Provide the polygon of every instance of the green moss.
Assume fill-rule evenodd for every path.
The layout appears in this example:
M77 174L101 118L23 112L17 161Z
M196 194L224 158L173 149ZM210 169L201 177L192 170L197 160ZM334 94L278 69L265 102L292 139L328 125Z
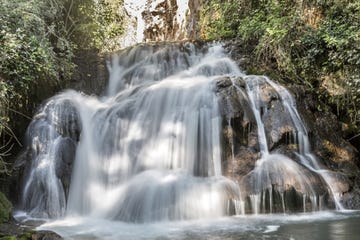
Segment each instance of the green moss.
M36 232L32 230L24 233L19 237L18 236L18 240L27 240L32 239L32 235Z
M0 237L0 240L30 240L32 239L32 235L36 232L34 230L30 230L30 231L25 232L20 235L16 236L6 236Z
M16 236L6 236L1 238L0 239L1 240L17 240Z
M12 205L6 197L1 191L0 193L0 223L3 223L8 221L12 210Z

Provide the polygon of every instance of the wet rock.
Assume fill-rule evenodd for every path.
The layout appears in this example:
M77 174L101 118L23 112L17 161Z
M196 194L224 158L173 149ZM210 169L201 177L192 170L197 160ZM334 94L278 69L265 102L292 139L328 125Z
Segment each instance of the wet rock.
M298 103L298 108L301 115L305 120L310 137L312 147L313 145L313 150L320 158L325 160L324 164L333 170L345 169L347 164L351 164L348 170L353 169L356 173L360 164L360 157L359 153L354 146L344 139L346 135L346 130L343 125L330 110L330 109L322 104L311 92L307 92L303 87L295 85L290 87L296 94L296 99Z
M335 190L334 191L340 194L343 194L349 192L350 188L350 184L351 184L348 177L344 174L340 172L328 171L325 173L326 177L329 177L333 179L336 179L336 181L332 183L331 188Z
M244 78L237 76L235 78L234 76L232 80L234 84L235 85L241 88L245 88L246 87L246 83Z
M6 197L1 191L0 194L0 223L1 223L9 221L11 212L12 212L12 205Z
M162 41L178 39L183 39L185 33L180 31L182 22L177 22L177 14L178 6L176 0L171 0L169 1L161 1L153 8L150 7L145 9L146 10L142 12L142 16L145 22L146 29L144 31L144 37L146 41ZM148 1L147 5L150 6L152 2Z
M359 208L360 205L359 200L360 198L358 194L360 193L358 181L360 161L360 155L356 148L349 142L344 139L346 135L346 129L343 125L330 110L319 101L312 93L306 92L305 88L295 85L290 87L296 94L296 98L299 103L298 107L301 115L305 120L309 133L312 150L324 165L331 170L338 173L339 180L337 184L343 194L341 198L344 203L345 207L354 208Z
M221 114L227 119L238 118L242 118L245 124L251 120L248 119L253 119L253 114L250 107L247 95L246 94L244 86L244 80L241 78L237 78L223 77L215 80L216 86L215 92L217 92Z
M224 77L222 78L216 79L216 91L218 96L220 109L224 119L223 122L223 145L223 159L222 164L223 174L228 177L237 181L240 181L242 177L252 170L256 160L259 156L258 151L258 143L256 131L256 125L252 124L255 122L254 118L245 89L245 80L239 77L236 78Z
M356 186L353 186L352 190L346 193L342 196L341 202L345 208L350 209L360 209L360 189L358 184L354 185Z
M55 172L56 176L60 179L64 187L65 192L67 197L70 186L70 182L72 171L72 167L75 159L76 151L76 142L70 138L63 138L59 144L59 148L57 150L56 156L57 158L55 166Z
M295 162L299 163L301 162L297 154L297 145L295 144L290 144L283 142L283 143L279 145L275 148L274 147L271 151L272 154L280 154L284 155L288 157L294 161L297 161Z
M268 144L270 149L271 149L280 144L286 144L286 137L290 134L296 130L293 127L292 121L290 116L288 112L286 112L282 105L280 101L273 101L268 107L263 114L263 118L266 135L268 138Z
M72 89L76 90L81 91L89 95L94 94L100 95L104 92L109 76L107 69L106 63L109 57L105 55L100 54L97 49L89 49L85 50L80 50L76 52L74 60L76 67L70 81L67 84L63 89Z
M241 77L236 81L240 84L235 87L235 78L224 77L216 80L216 90L219 97L220 108L224 117L223 128L223 156L222 167L224 175L239 182L241 186L248 186L247 192L251 192L253 182L258 182L258 186L265 184L256 180L258 174L254 174L254 170L260 157L259 152L256 122L252 113L245 88L245 81ZM305 91L298 91L292 88L299 103L298 108L309 133L312 149L315 157L319 158L325 169L331 169L323 175L336 180L332 182L332 189L338 194L343 194L342 198L346 206L359 206L356 196L358 192L358 187L354 185L354 177L359 175L359 163L357 150L342 138L341 125L331 113L318 113L316 104ZM296 129L287 109L283 105L276 91L260 77L250 76L256 80L259 88L260 104L260 111L264 124L269 148L271 153L289 157L288 164L295 164L300 172L309 179L311 185L308 189L315 189L312 196L322 196L325 205L332 208L334 204L328 193L324 179L303 166L297 154L299 147L296 136ZM274 169L274 166L268 165L266 172L271 176L278 176L277 178L270 178L268 185L278 194L282 193L295 203L290 207L298 212L304 209L302 195L309 195L309 191L304 189L299 181L293 178L290 174L286 174L286 167L282 170ZM307 203L305 208L310 211L313 207L312 203ZM250 202L248 202L248 207L249 211ZM354 196L354 200L349 200ZM288 176L283 178L279 176Z
M62 240L63 238L59 235L53 232L49 231L36 231L32 229L32 227L21 224L14 222L10 222L8 223L4 223L0 224L0 238L2 239L17 240L15 239L28 240Z
M74 141L78 141L81 130L81 123L79 115L77 110L71 100L66 99L58 101L56 98L53 100L51 100L45 105L44 110L38 117L40 118L44 117L46 122L50 125L56 129L57 133L64 137L68 137L74 139ZM37 120L33 123L37 124Z
M230 87L232 84L231 78L229 77L220 77L222 78L215 79L217 90L218 91L222 88Z
M59 235L53 232L49 231L40 231L33 233L31 236L31 240L62 240L63 238Z
M226 176L237 181L238 182L240 182L242 178L252 170L254 169L256 161L259 157L259 156L258 152L252 150L241 145L234 156L228 155L222 163L222 168L224 176Z
M39 221L27 222L29 221L20 223L15 221L12 218L11 220L5 223L1 223L0 226L0 238L3 239L13 239L30 240L34 239L33 236L37 236L37 232L33 229L41 224ZM53 236L58 235L49 231L48 230L47 235L52 237ZM61 238L46 238L49 239L63 239ZM45 236L43 233L40 235ZM39 238L42 239L47 239L45 238Z
M19 209L34 209L33 205L42 206L32 211L33 216L40 217L57 217L60 213L55 209L65 209L66 199L69 189L73 163L74 162L77 143L80 137L81 127L81 121L74 102L68 97L63 97L59 95L48 100L40 109L28 128L27 135L27 145L24 151L18 158L14 165L15 174L13 178L13 184L15 188L13 195L17 197L13 199L19 204ZM55 176L49 175L49 171L55 172ZM39 174L33 174L34 167ZM27 181L26 185L23 181ZM26 195L26 199L22 196Z
M252 212L256 212L256 208L262 206L262 212L282 212L290 210L295 211L303 210L308 206L304 206L303 197L309 203L310 208L306 210L311 211L314 207L319 208L318 202L314 200L320 196L327 196L327 190L326 185L320 176L289 158L283 155L273 154L261 159L257 161L253 170L243 177L241 183L242 189L242 197L248 198L248 204L247 209L251 208ZM254 198L258 198L258 200L254 200Z
M18 224L13 222L8 222L6 223L1 223L0 226L0 237L13 236L19 236L23 234L25 230L25 229Z

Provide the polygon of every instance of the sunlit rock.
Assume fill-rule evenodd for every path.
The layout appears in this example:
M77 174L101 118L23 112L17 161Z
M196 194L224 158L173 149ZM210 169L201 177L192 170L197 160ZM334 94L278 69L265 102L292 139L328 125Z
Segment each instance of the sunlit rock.
M86 95L72 91L62 93L52 98L41 108L28 129L28 141L25 154L20 158L29 161L24 177L22 209L33 217L55 218L77 215L86 217L133 222L145 222L211 218L248 213L303 212L327 209L342 209L343 196L351 191L347 175L332 171L312 150L312 125L305 121L291 92L265 76L245 75L218 44L180 43L162 43L158 44L141 45L118 52L109 63L109 82L106 94L100 97Z

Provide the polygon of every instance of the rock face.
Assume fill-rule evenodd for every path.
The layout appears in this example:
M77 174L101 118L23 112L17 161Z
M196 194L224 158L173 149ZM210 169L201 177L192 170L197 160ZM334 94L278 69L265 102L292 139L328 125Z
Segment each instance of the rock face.
M2 192L0 192L0 223L6 222L9 221L11 212L12 212L12 205Z
M172 0L168 1L163 1L161 2L153 8L149 8L142 12L143 19L145 20L145 24L146 26L144 34L145 39L152 41L158 41L171 40L179 38L183 38L183 34L180 30L181 26L176 20L176 15L179 7L176 0Z
M37 232L32 234L31 237L32 240L62 240L63 238L57 234L53 232L47 231L39 231Z
M304 86L296 85L288 85L287 87L295 98L298 110L305 123L310 139L311 151L320 161L327 168L336 172L339 179L347 179L344 181L339 181L338 187L342 189L342 193L341 200L344 207L354 209L360 208L360 174L359 170L360 166L359 145L356 141L348 141L346 124L339 122L335 115L331 111L328 106L319 101L316 95ZM241 41L235 40L224 41L224 45L233 60L243 69L250 71L256 70L256 61L252 55L253 46L246 46ZM291 142L294 138L289 127L281 127L280 131L271 133L267 132L267 136L271 136L270 143L272 151L278 152L290 156L293 151L296 147L296 142ZM286 118L286 116L275 114L280 111L274 111L278 105L274 100L270 112L276 113L269 116L269 112L266 113L268 121L266 121L268 126L285 126L278 123ZM246 148L242 145L242 149ZM293 155L291 158L297 157Z
M34 230L31 230L31 227L24 226L20 226L20 225L13 222L9 223L0 224L0 238L2 239L17 240L15 239L28 240L62 240L63 238L57 234L53 232L49 231L39 231L35 232Z
M178 41L186 39L195 34L193 30L194 26L197 26L196 21L199 17L199 1L187 0L165 0L149 1L151 0L140 1L124 0L124 8L127 15L125 27L125 33L121 42L122 47L128 47L138 43L145 42Z
M201 9L203 5L202 1L198 0L162 0L152 1L148 0L142 1L138 1L124 0L124 9L127 15L125 27L126 34L123 37L123 41L120 43L123 48L131 46L137 43L146 42L179 41L192 39L193 40L202 39L200 21Z
M340 186L344 189L342 199L344 207L354 209L360 208L360 173L359 169L360 165L360 156L358 150L351 144L345 140L345 136L346 130L343 123L339 122L334 114L325 110L319 111L317 106L321 103L316 101L316 96L313 95L306 92L303 87L297 86L291 86L290 88L295 94L297 101L302 102L298 106L302 116L306 121L309 132L314 153L321 159L322 163L332 170L337 172L338 178L347 179L347 184ZM324 105L322 108L326 109Z
M237 182L241 187L242 195L246 200L245 212L257 212L250 207L253 196L260 193L260 197L268 200L264 201L264 212L280 212L284 210L281 202L293 203L287 206L288 211L317 210L312 204L304 202L308 196L318 196L315 201L324 201L328 207L334 207L324 177L320 176L316 170L306 167L298 153L300 144L297 137L298 132L292 119L285 108L281 97L275 88L260 76L242 76L232 77L227 76L216 79L215 90L218 97L220 109L223 118L222 127L222 174ZM360 208L360 194L359 154L355 148L343 138L342 126L330 112L319 112L317 106L318 102L300 86L289 86L295 98L300 116L303 120L309 136L311 151L318 160L323 169L329 169L327 176L336 180L334 187L341 196L340 199L345 207L352 208ZM60 140L55 152L56 158L54 171L56 176L60 180L66 198L69 186L75 152L81 130L81 126L76 108L67 100L54 103L51 109L57 109L54 114L47 112L46 107L42 108L37 116L37 121L30 125L29 130L30 134L42 136L49 135L49 127L47 123L51 123L51 129ZM258 132L259 128L248 93L248 78L253 78L257 81L259 96L259 113L263 122L268 151L272 155L265 161L258 161L261 157L261 143ZM19 172L19 176L29 176L32 163L28 161L43 153L46 142L33 142L19 159L16 166ZM184 50L177 52L171 48L166 56L167 61L161 61L165 65L175 58L175 54L184 53ZM30 205L32 201L41 201L36 192L32 199L27 199ZM239 65L248 61L238 56L237 61ZM139 66L138 70L142 75L146 75L146 71ZM124 75L124 79L130 78L131 72ZM43 181L43 179L35 179L34 183ZM115 133L110 130L107 134L111 136ZM128 101L129 109L134 105ZM157 48L149 45L143 48ZM136 55L142 55L140 49ZM108 143L104 142L104 150ZM64 207L64 201L59 204ZM133 51L128 49L126 53ZM116 118L110 120L116 122ZM65 113L61 111L67 109Z
M22 209L33 209L32 216L45 217L54 217L54 214L64 212L69 188L73 162L75 157L76 147L81 130L81 125L77 110L71 101L67 99L62 99L61 96L53 98L44 104L29 126L27 133L27 147L15 164L15 171L18 175L17 179L23 179L19 182L27 181L20 185L25 187L19 190L18 195L23 194L28 197L19 199ZM34 175L33 171L42 172ZM34 206L42 206L38 208L34 208Z
M106 55L98 53L97 50L90 49L88 50L82 50L77 52L74 61L76 67L72 76L71 81L64 87L76 90L81 91L87 94L95 94L99 95L103 94L108 78L109 78L106 63L108 58Z
M260 112L264 125L266 138L270 154L285 156L295 161L285 159L279 160L280 157L275 157L271 160L265 161L260 168L257 161L260 157L260 149L257 131L258 127L253 114L246 91L245 80L239 77L235 78L225 77L217 80L217 91L223 116L223 174L239 182L245 188L244 192L250 196L253 189L258 188L252 184L257 184L267 189L266 183L273 193L281 192L294 203L290 208L294 210L301 210L302 201L301 196L310 190L303 189L307 181L311 182L311 192L324 197L325 201L329 201L326 188L325 179L310 169L305 168L299 157L296 153L300 145L296 137L296 129L279 96L272 87L265 83L259 85L260 103ZM299 87L293 86L292 90L297 93L296 98L299 111L305 122L309 134L312 153L319 159L321 165L326 166L322 169L331 169L327 175L336 180L335 187L341 195L341 201L345 207L354 208L360 208L358 195L359 189L359 154L353 146L342 138L341 125L330 112L318 112L314 106L315 101ZM300 178L296 177L298 173L292 172L294 168L298 172L302 172ZM263 197L270 195L269 190L264 190ZM304 175L308 180L300 179ZM265 211L270 211L268 206ZM334 204L330 201L329 206ZM286 189L282 189L284 185Z
M187 37L190 39L201 39L200 33L201 27L199 23L200 23L200 13L202 6L202 1L200 0L189 0L189 5L188 3L189 8L189 12L187 18L187 24L186 28L187 32Z

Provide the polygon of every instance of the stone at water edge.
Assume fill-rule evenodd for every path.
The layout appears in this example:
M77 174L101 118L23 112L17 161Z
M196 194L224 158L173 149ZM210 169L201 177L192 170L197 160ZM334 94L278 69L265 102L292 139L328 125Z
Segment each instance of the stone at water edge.
M49 231L40 231L36 232L31 235L31 239L34 240L63 240L63 238L59 235L53 232Z
M63 240L63 238L59 235L53 232L49 231L41 231L35 232L37 231L26 229L28 228L23 228L18 225L14 223L12 224L0 224L0 240ZM3 230L3 228L4 227L7 229Z
M10 215L12 211L12 204L10 202L2 192L0 192L0 223L8 222L10 218Z

